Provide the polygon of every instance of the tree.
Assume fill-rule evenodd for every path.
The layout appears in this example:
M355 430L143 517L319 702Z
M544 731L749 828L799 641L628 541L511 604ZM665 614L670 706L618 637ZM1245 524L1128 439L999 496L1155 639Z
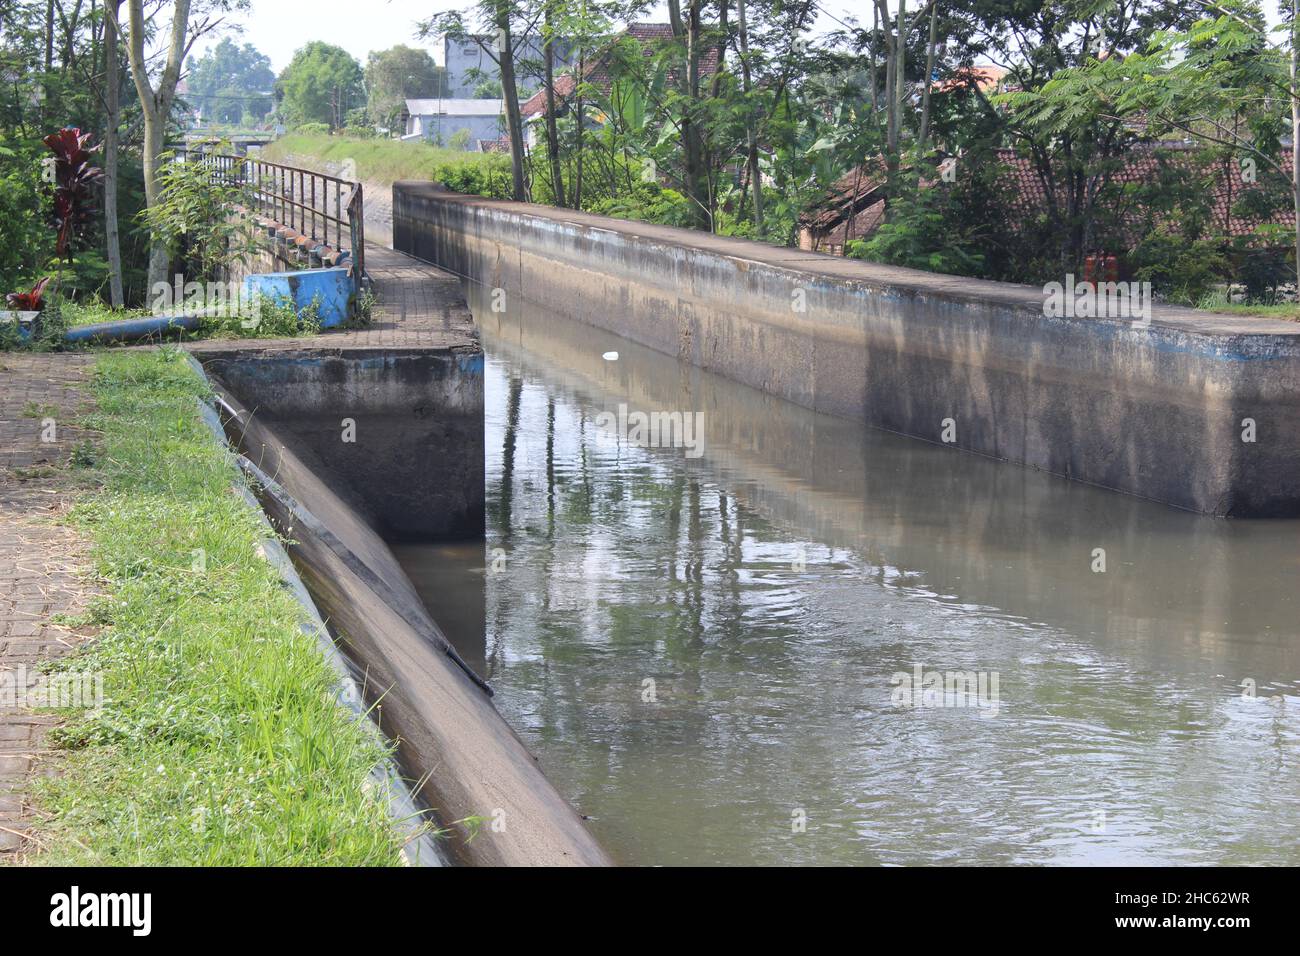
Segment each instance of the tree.
M150 74L150 61L146 55L146 38L152 26L150 18L146 16L144 0L128 0L130 39L127 50L130 69L141 107L144 128L143 163L147 207L153 208L162 198L159 175L168 122L174 102L183 64L191 47L203 35L217 27L222 21L215 13L247 5L245 0L200 0L197 8L191 0L173 0L171 21L163 68L156 78ZM155 238L151 245L148 274L149 286L165 281L169 270L167 243ZM191 13L198 13L195 25L191 30ZM110 9L106 13L116 18L116 13Z
M105 96L104 149L105 233L106 253L110 270L110 301L114 309L124 307L123 275L118 211L119 171L119 128L121 121L121 99L122 73L117 26L122 0L106 0L106 12L104 32L104 76Z
M365 79L368 96L368 116L373 123L392 129L398 126L407 98L433 98L447 95L446 73L426 51L398 44L387 50L370 53L365 73Z
M276 85L282 115L289 126L312 122L326 123L332 131L341 128L349 110L365 105L364 74L358 61L342 48L314 40L296 52L290 64L281 74Z
M1143 112L1154 134L1171 132L1227 152L1241 165L1243 183L1254 184L1256 165L1288 182L1292 209L1297 217L1292 241L1296 273L1300 277L1300 163L1295 163L1294 150L1300 135L1300 80L1297 76L1297 62L1300 57L1300 0L1284 0L1282 32L1286 39L1280 46L1269 43L1269 30L1260 5L1252 0L1223 0L1205 5L1209 14L1182 32L1162 33L1146 52L1093 70L1090 77L1076 70L1067 77L1073 85L1089 79L1106 90L1114 113ZM1290 136L1293 146L1292 168L1287 169L1280 150L1282 135Z
M220 122L239 124L248 115L264 117L269 111L269 102L276 79L270 59L251 44L237 45L227 36L199 59L190 61L188 80L190 103L202 111L205 120L216 119Z
M523 0L478 0L472 15L480 29L472 33L465 21L465 16L460 10L439 14L419 25L419 36L424 37L439 34L447 36L454 42L474 42L497 65L504 102L510 146L512 170L512 197L517 201L525 201L528 197L524 148L524 136L516 64L532 33L536 20Z

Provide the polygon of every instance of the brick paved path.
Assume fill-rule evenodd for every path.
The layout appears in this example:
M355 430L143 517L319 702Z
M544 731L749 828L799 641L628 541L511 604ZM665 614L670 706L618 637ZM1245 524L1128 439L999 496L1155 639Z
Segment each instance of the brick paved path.
M33 671L39 662L71 653L83 637L50 623L52 617L61 613L75 614L83 608L92 585L77 573L85 548L77 533L56 523L68 506L73 489L67 466L74 448L88 437L70 426L80 410L84 410L89 397L82 387L92 358L82 355L39 355L0 353L0 732L0 864L18 859L32 846L23 836L31 821L31 809L25 796L32 775L49 772L51 763L43 738L55 719L10 706L8 688L17 685L20 674L29 688L39 679Z

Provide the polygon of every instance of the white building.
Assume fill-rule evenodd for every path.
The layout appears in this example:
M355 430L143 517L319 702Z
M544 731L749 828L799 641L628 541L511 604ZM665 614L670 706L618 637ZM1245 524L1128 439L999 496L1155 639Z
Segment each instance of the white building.
M506 125L503 100L497 99L407 99L406 104L407 118L405 140L423 140L449 147L462 129L469 134L462 138L465 149L473 149L480 140L497 140L503 135Z

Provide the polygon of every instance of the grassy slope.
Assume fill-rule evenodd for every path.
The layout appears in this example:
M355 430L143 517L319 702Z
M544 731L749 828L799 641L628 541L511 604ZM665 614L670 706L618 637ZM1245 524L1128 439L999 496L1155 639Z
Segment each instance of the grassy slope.
M404 179L436 179L445 168L466 166L505 171L508 176L509 165L507 157L438 148L426 143L410 143L381 139L360 139L337 136L291 133L262 149L260 157L272 162L282 162L294 156L311 156L321 160L340 162L351 159L356 162L359 176L363 180L387 184Z
M74 510L73 520L93 539L95 561L109 597L96 607L95 618L108 626L90 651L69 666L103 672L107 705L99 716L79 716L59 735L71 749L62 775L46 784L42 801L56 816L40 837L52 850L37 862L146 865L378 865L398 863L399 841L382 800L366 786L369 770L382 755L379 743L333 702L333 675L313 640L300 630L301 609L256 549L266 532L253 511L231 491L232 467L196 413L196 400L205 388L178 352L170 351L106 353L95 366L94 392L99 409L86 424L100 433L103 445L94 472L101 489ZM193 567L197 550L205 553L206 571Z

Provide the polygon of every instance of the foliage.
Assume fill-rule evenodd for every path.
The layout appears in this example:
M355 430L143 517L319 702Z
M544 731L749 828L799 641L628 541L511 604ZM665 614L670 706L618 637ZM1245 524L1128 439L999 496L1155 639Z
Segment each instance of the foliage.
M887 219L870 239L850 241L849 254L856 258L956 275L976 276L984 274L985 263L977 230L961 213L960 190L951 188L941 181L920 184L913 175L900 196L894 200Z
M9 309L17 311L38 312L44 308L45 300L45 291L51 280L51 276L40 280L28 293L11 293L6 296L6 303Z
M297 310L291 300L261 296L256 298L244 311L214 315L204 319L203 334L216 337L255 338L292 338L316 335L321 332L320 305L319 297L302 310Z
M216 159L193 154L181 162L174 154L165 154L160 179L162 194L159 202L141 214L156 241L164 243L174 257L182 257L188 267L185 273L192 282L221 279L224 268L253 249L253 235L249 220L233 211L251 205L250 187L242 180L242 161L235 161L233 166L220 165Z
M95 212L92 206L92 187L103 181L103 171L90 163L90 155L102 147L91 147L92 135L75 128L65 128L43 139L45 144L54 154L54 224L57 230L56 255L62 258L68 255L73 238L82 231Z
M1126 258L1135 280L1152 284L1153 291L1160 297L1182 304L1195 305L1211 292L1230 267L1220 243L1203 239L1191 239L1164 231L1156 231L1144 237Z
M324 123L332 130L344 125L347 112L365 104L364 76L361 66L345 49L314 40L299 50L277 80L276 87L281 113L288 124L294 126L309 122Z
M47 194L41 179L41 160L44 150L37 141L12 138L0 131L0 219L4 224L4 239L0 243L0 291L13 290L25 284L29 286L55 253L55 236L46 224L45 198Z
M637 183L634 188L620 196L597 200L588 207L593 212L618 218L648 222L672 226L686 227L691 223L692 213L689 200L679 192L650 183Z
M448 95L445 69L439 66L426 51L398 44L388 50L371 52L366 66L365 77L368 96L367 107L368 117L374 124L391 129L397 129L407 98L431 98Z
M240 46L227 36L197 61L191 60L188 71L188 102L202 112L205 121L232 125L263 121L273 108L273 90L276 78L269 58L250 43Z

